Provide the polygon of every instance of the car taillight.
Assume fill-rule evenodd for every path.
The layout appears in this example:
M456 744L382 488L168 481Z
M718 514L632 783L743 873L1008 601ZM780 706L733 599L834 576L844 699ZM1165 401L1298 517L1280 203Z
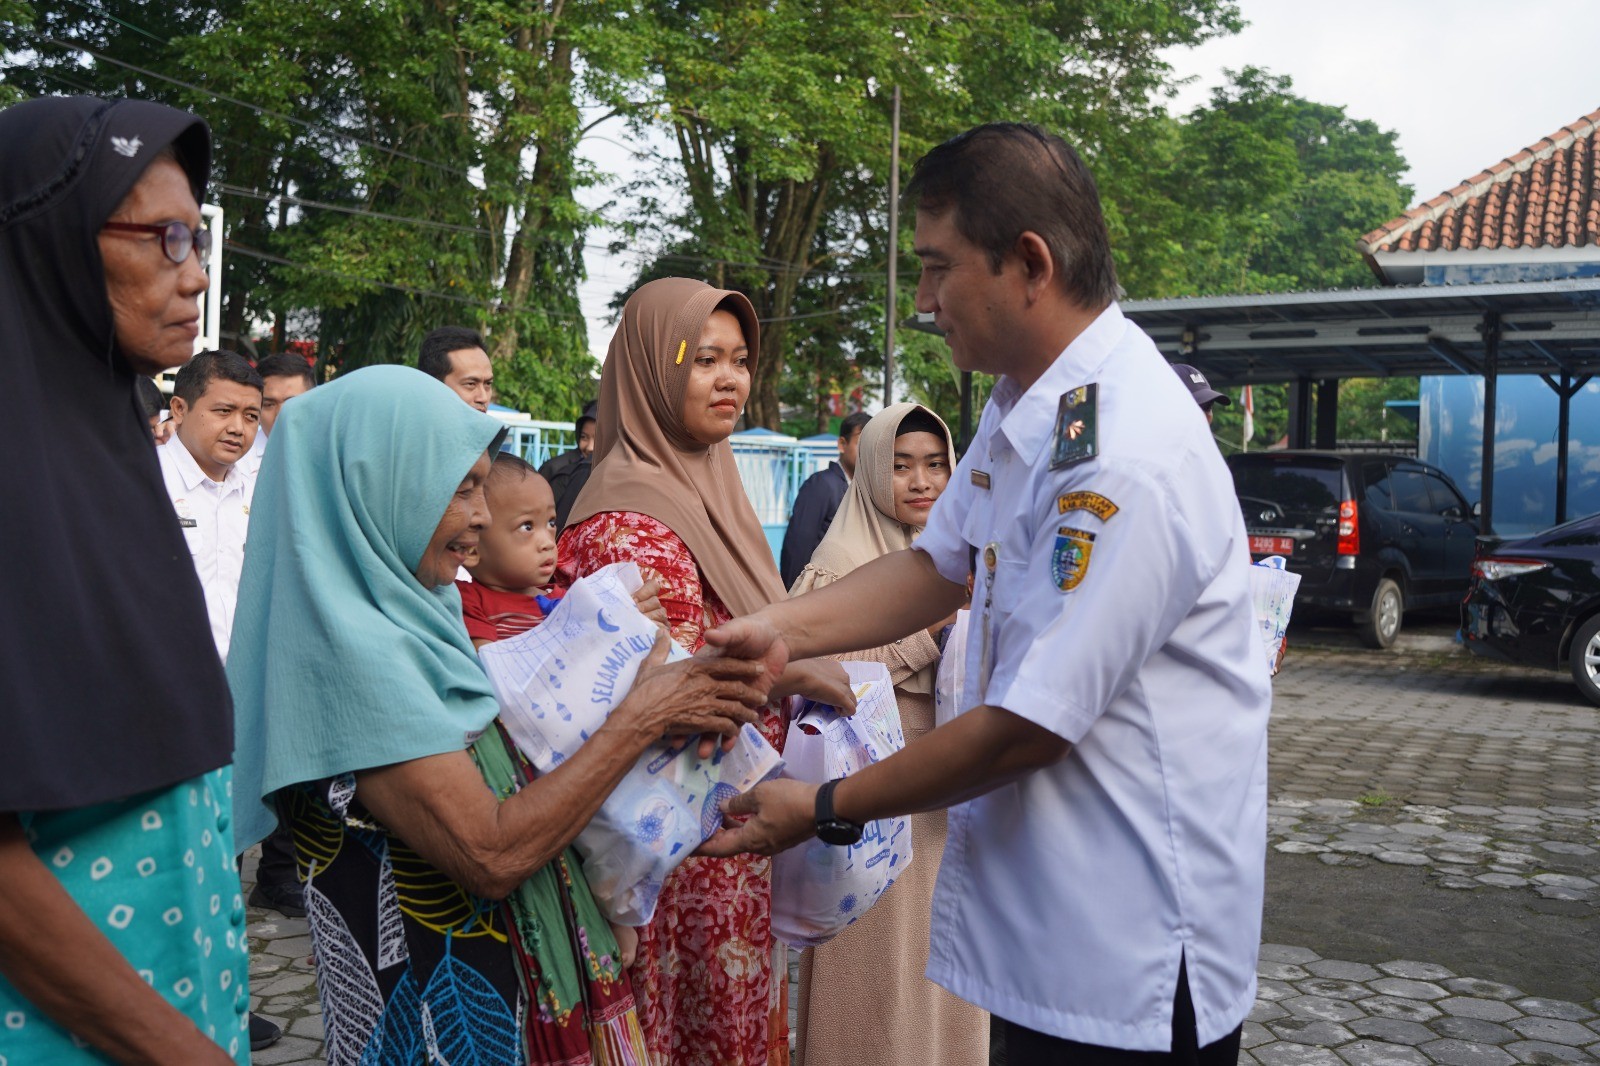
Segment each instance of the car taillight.
M1550 567L1550 563L1538 560L1497 557L1491 556L1475 560L1472 568L1474 577L1490 581L1534 572Z
M1336 551L1338 555L1358 555L1360 550L1358 505L1354 499L1340 502Z

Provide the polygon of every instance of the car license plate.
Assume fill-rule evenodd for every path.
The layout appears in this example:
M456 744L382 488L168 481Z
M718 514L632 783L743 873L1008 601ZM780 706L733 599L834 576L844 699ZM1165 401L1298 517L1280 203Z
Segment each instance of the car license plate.
M1249 536L1249 549L1252 555L1280 555L1286 557L1293 555L1295 543L1293 538L1272 536Z

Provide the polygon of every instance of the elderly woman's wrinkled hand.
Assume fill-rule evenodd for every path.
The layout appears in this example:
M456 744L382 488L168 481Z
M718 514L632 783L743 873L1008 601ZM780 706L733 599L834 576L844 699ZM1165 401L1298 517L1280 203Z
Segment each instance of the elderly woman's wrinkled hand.
M666 662L671 638L661 629L654 647L641 667L629 693L613 714L629 716L655 736L683 736L708 735L701 748L709 756L714 734L726 738L730 745L744 724L757 724L768 693L763 664L759 661L725 656L699 657L670 664Z

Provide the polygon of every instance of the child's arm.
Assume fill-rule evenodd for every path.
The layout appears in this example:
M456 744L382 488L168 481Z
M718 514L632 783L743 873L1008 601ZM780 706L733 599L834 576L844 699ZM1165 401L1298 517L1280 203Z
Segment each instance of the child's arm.
M638 933L635 928L614 923L610 923L612 931L618 944L620 964L624 968L631 966L637 956L638 938Z

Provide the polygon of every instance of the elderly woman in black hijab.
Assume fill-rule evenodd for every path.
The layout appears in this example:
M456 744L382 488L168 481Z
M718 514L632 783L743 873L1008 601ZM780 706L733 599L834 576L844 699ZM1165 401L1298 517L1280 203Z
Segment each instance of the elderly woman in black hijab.
M0 428L0 555L12 565L0 604L0 936L0 1058L13 1063L143 1062L222 1063L247 1061L244 915L230 828L231 704L209 632L201 590L163 486L135 382L188 359L197 334L208 246L199 211L210 155L209 131L193 116L151 103L55 97L22 103L0 113L6 164L0 171L0 361L10 402Z

